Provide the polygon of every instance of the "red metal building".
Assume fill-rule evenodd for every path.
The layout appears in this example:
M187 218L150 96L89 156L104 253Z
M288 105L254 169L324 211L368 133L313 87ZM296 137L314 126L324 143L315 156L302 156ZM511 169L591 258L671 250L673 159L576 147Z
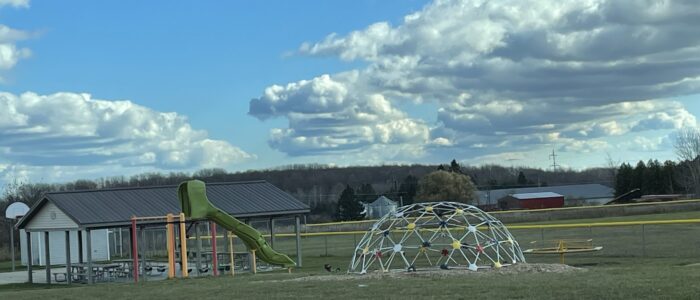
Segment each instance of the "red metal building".
M553 208L564 207L564 196L553 192L541 192L537 193L511 194L501 199L498 201L500 209L532 209Z

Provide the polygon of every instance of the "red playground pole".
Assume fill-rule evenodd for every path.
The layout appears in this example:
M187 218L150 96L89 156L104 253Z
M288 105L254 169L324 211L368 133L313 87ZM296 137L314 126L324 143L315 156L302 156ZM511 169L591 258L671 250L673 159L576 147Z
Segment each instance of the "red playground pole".
M133 267L133 271L134 283L138 283L139 272L139 268L138 261L139 261L137 247L138 249L137 240L137 228L136 224L137 220L135 216L131 218L131 239L132 249Z
M211 239L212 251L212 256L213 274L214 276L218 276L218 258L216 245L217 245L216 223L214 222L210 222Z

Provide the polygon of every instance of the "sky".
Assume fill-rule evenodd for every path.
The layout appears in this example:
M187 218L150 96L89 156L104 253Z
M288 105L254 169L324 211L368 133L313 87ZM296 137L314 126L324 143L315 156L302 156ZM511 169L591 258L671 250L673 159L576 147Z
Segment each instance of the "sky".
M673 148L674 133L683 128L696 128L700 108L700 10L694 1L518 0L486 1L353 0L323 1L56 1L0 0L0 185L15 182L60 182L152 172L190 172L204 168L222 168L232 172L304 163L362 165L459 162L470 165L491 164L549 168L553 150L560 166L577 169L605 166L608 161L633 163L650 159L675 159Z

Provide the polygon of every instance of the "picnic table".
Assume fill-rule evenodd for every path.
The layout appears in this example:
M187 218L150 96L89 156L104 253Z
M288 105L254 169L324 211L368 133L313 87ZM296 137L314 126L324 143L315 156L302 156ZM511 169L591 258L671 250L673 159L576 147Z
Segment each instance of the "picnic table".
M92 263L92 272L94 280L103 280L112 278L116 271L120 266L120 264L110 263ZM84 263L75 263L71 264L71 268L70 272L72 276L71 281L78 283L87 283L88 279L88 271L87 273L88 264ZM52 274L54 275L55 282L67 282L68 272L56 272ZM106 278L105 273L107 276Z

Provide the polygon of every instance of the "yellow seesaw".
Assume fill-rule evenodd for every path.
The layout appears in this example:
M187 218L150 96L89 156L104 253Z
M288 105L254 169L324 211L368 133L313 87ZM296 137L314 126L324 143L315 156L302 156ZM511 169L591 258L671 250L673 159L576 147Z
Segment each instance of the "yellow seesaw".
M550 243L554 243L554 246L548 247L528 249L523 251L523 253L540 254L559 254L560 258L560 263L564 265L564 255L567 253L581 253L599 251L604 248L601 246L593 246L593 239L581 240L569 240L561 239L563 240L546 241ZM530 244L535 244L539 241L534 241Z

